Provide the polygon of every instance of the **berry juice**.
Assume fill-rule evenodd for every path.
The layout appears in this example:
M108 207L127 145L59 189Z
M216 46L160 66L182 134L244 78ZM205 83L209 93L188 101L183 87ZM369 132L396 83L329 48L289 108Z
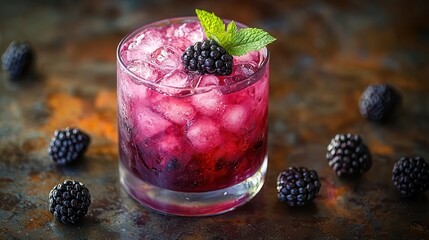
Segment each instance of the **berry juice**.
M158 211L171 214L192 216L217 214L233 209L251 199L262 188L267 164L267 124L269 67L268 50L264 48L233 59L234 64L232 74L228 76L202 75L185 71L181 61L181 57L186 48L194 43L205 39L204 31L196 18L179 18L161 21L146 26L130 34L121 41L118 48L117 79L120 174L121 182L127 192L143 205Z

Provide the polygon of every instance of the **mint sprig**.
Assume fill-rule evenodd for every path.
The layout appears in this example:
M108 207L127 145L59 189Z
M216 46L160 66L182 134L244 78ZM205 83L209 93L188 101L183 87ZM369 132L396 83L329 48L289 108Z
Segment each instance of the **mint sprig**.
M215 40L220 45L230 54L234 56L241 56L251 51L258 50L275 41L276 39L262 29L254 28L244 28L238 29L236 23L232 20L226 27L221 18L212 13L202 10L196 9L197 16L203 28L207 38Z

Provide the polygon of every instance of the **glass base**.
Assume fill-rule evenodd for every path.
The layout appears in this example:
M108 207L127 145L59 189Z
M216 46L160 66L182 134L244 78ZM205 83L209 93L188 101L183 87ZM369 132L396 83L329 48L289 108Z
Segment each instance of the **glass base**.
M123 166L122 161L120 161L119 171L121 184L130 195L143 206L162 213L183 216L204 216L215 215L230 211L244 204L253 198L260 190L264 183L268 159L265 155L263 163L258 171L253 175L242 182L227 188L206 192L180 192L161 188L145 182L138 178L131 172Z

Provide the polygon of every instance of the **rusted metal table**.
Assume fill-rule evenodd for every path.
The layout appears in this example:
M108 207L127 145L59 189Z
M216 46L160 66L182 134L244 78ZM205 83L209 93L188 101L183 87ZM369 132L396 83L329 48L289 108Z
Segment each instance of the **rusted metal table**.
M263 239L429 239L429 208L428 195L412 200L401 199L390 181L393 164L403 155L420 155L429 160L429 23L427 16L428 4L423 1L392 1L386 4L354 1L304 4L300 1L226 1L221 3L212 1L130 1L118 3L113 1L59 2L54 4L16 0L2 2L0 9L0 51L4 51L12 40L29 40L37 52L37 75L23 82L12 83L1 73L0 85L0 239ZM271 46L271 71L269 125L269 167L265 185L261 191L251 202L231 212L214 217L190 218L159 215L140 207L121 189L118 179L118 163L116 123L115 50L120 39L127 33L143 24L168 17L192 15L195 8L211 10L223 17L234 19L269 31L279 40ZM373 154L373 165L369 172L359 178L343 180L334 175L324 158L329 140L338 132L358 133L363 137ZM67 178L75 179L85 183L91 191L92 203L88 215L76 226L63 225L54 220L47 208L47 196L52 186ZM277 201L275 185L277 174L283 169L293 165L317 169L322 180L320 196L311 204L302 208L291 208ZM357 106L360 95L368 84L382 81L392 84L402 93L404 100L393 121L383 125L368 122L359 115ZM60 168L53 165L47 154L47 146L54 130L74 125L88 131L93 139L84 161L77 165Z

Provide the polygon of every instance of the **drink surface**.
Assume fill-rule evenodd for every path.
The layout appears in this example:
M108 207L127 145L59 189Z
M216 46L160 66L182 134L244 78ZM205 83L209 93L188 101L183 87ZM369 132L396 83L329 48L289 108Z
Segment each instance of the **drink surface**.
M118 62L118 113L119 149L121 162L130 172L142 180L156 186L178 191L199 192L221 189L243 181L260 168L266 154L268 90L268 69L266 49L251 52L243 56L234 57L233 73L229 76L201 75L185 72L181 64L181 55L188 46L204 39L203 31L197 20L185 23L171 24L143 29L136 34L127 38L118 51L124 67Z

